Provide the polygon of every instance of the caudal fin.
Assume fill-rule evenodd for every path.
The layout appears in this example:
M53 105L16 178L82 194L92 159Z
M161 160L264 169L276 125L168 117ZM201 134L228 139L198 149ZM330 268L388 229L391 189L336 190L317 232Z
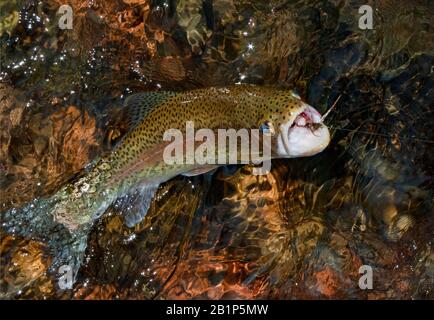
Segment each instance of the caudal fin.
M63 274L60 271L66 269L70 271L72 284L74 283L85 252L88 231L89 227L78 229L72 232L63 225L55 221L53 214L53 209L59 200L55 196L45 199L36 199L20 208L13 208L0 213L1 221L1 230L2 234L17 236L42 242L47 245L52 262L47 271L48 274L60 281ZM31 284L22 283L20 287L14 288L14 291L23 290L25 286ZM5 292L6 296L12 296L17 292ZM58 289L62 289L60 284Z

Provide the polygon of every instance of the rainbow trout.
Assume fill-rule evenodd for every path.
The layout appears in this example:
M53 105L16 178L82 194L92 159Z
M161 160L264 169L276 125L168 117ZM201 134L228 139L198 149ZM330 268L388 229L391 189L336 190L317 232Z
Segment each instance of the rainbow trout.
M126 99L124 109L129 128L128 132L110 154L95 161L91 170L78 180L63 187L54 195L54 206L52 212L55 220L72 230L94 221L118 198L133 193L139 194L141 202L139 206L128 205L124 208L126 212L125 222L128 226L132 226L141 220L148 209L158 185L180 174L200 174L219 165L212 166L189 162L168 164L164 159L164 150L168 143L162 139L167 131L175 129L185 134L187 121L193 121L195 128L224 129L259 129L271 137L271 158L286 158L308 156L321 152L328 144L330 138L328 130L322 123L320 114L291 91L269 87L261 87L244 85L220 88L209 88L183 92L151 92L134 94Z

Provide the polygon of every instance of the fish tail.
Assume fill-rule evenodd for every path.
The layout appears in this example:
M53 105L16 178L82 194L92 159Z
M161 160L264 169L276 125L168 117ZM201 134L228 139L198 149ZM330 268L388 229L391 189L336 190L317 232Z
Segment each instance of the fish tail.
M72 232L64 225L55 220L53 213L57 205L61 200L57 193L51 197L36 199L20 208L13 208L0 213L2 223L1 228L2 233L42 242L47 246L46 248L51 258L51 264L47 271L51 275L60 279L61 275L59 271L61 267L67 266L71 273L71 280L74 284L80 266L83 259L86 246L88 227L79 229Z
M99 192L89 193L83 191L77 192L76 188L71 189L67 187L57 193L55 197L56 204L52 207L52 214L55 221L62 224L72 232L90 224L102 215L105 211L112 203L116 196L116 191L113 189L107 188L100 191Z

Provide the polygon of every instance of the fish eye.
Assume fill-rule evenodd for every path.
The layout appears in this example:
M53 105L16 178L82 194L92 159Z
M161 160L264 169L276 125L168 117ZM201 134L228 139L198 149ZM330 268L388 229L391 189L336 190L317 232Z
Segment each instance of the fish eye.
M291 93L292 97L296 98L300 100L301 99L300 95L296 92L295 91L291 91Z
M271 135L275 135L275 131L272 122L268 121L265 121L264 123L260 125L259 130L265 134Z

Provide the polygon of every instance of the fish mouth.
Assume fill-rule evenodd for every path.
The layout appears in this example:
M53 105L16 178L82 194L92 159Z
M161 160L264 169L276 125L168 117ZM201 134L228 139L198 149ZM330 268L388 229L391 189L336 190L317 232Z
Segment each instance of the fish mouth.
M318 153L324 150L327 146L330 140L330 135L328 129L322 122L321 114L314 108L304 103L304 108L296 114L294 120L283 124L280 127L280 133L278 137L278 154L287 157L297 157L310 156Z

